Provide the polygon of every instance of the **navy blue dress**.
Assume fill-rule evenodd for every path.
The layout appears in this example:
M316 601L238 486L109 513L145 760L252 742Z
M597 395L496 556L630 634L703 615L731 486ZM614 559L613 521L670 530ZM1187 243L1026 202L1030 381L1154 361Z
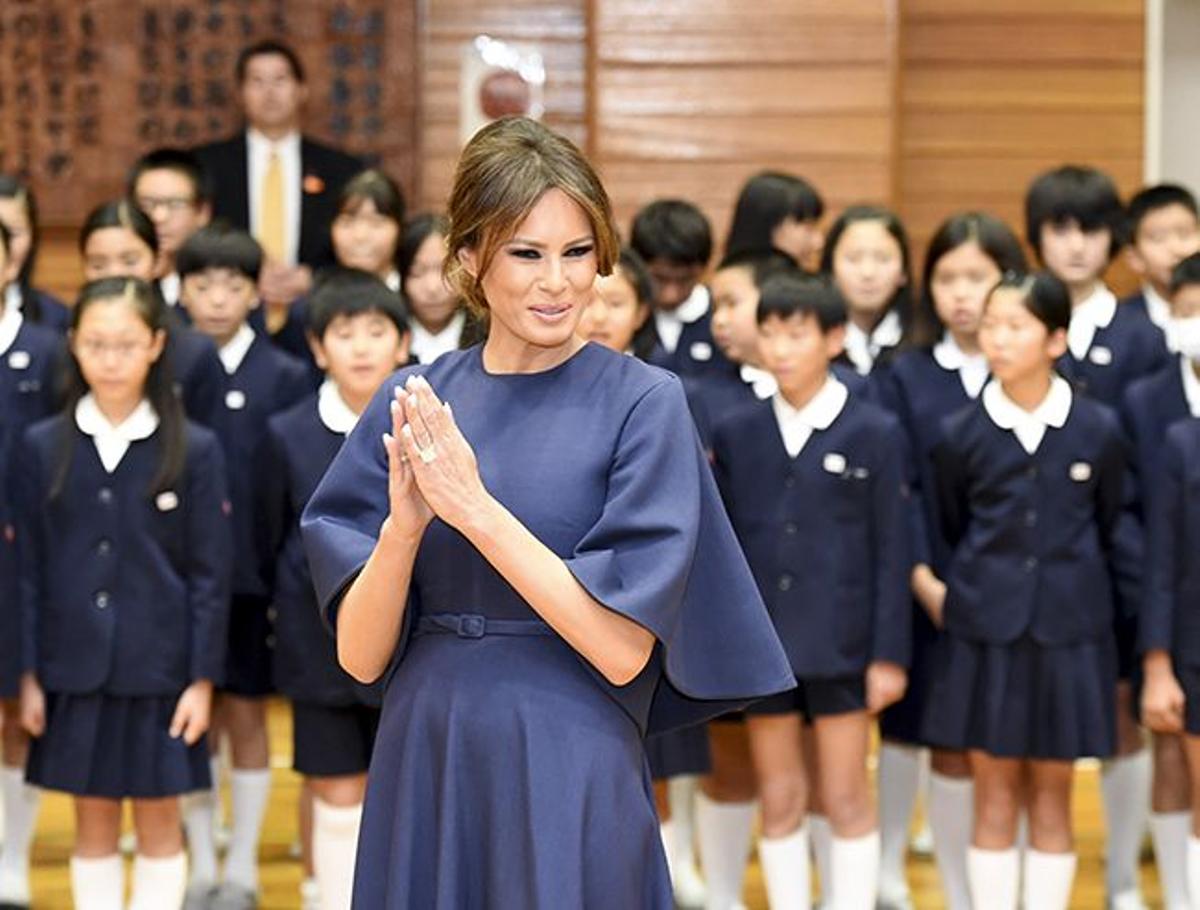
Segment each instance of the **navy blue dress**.
M417 555L402 636L387 682L379 733L371 765L356 870L354 905L373 908L671 908L673 904L642 742L644 734L690 724L792 686L791 671L726 517L675 376L591 343L558 367L535 374L488 374L479 348L449 353L431 365L402 371L380 391L347 441L301 518L318 598L334 621L340 595L367 561L388 508L386 458L379 436L391 427L387 409L396 382L422 371L438 395L451 403L489 491L564 562L596 600L652 630L659 642L644 672L624 687L613 687L550 629L463 537L439 521L431 523Z
M945 629L923 727L927 742L947 749L978 749L1003 757L1064 760L1113 754L1115 744L1117 660L1113 616L1138 597L1140 551L1127 550L1130 539L1118 530L1126 503L1125 444L1117 419L1109 409L1076 395L1062 428L1049 427L1034 454L1028 454L1011 431L996 426L982 402L948 418L934 453L940 524L953 552L946 573Z
M898 417L907 437L909 474L913 494L909 505L909 533L913 549L913 563L928 565L943 580L951 552L939 525L932 453L940 439L943 419L969 406L973 400L967 393L958 371L941 367L930 349L906 351L872 372L872 397ZM922 720L936 668L937 654L936 642L942 637L922 605L912 600L912 656L905 696L885 711L880 720L881 735L890 740L927 746L921 732Z
M207 749L203 739L191 747L169 735L169 725L182 690L198 679L219 680L223 657L231 549L222 451L214 435L196 424L186 426L186 465L171 489L155 494L150 488L158 468L162 432L134 442L111 474L106 471L91 439L61 414L33 425L25 434L17 457L20 474L17 533L22 593L22 670L35 673L46 694L46 731L32 743L27 772L29 781L43 788L110 799L172 797L211 786ZM72 455L58 496L50 497L58 476L59 451L70 437Z
M19 693L19 679L21 671L17 567L14 504L16 487L24 481L13 467L13 457L22 433L33 423L51 414L55 409L56 387L64 353L62 339L53 329L23 320L12 343L0 353L0 611L6 632L0 635L0 698L15 698Z

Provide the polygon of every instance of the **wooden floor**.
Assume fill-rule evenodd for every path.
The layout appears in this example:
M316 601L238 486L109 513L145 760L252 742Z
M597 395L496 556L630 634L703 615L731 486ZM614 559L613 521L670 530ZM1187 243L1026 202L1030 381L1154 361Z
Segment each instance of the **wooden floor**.
M260 851L263 893L262 910L292 910L299 907L298 889L301 878L300 862L290 856L297 834L296 806L299 793L298 779L290 770L290 716L284 704L273 704L270 716L274 771L274 784ZM73 822L69 798L49 793L44 797L34 853L33 885L35 910L68 910L71 906L67 865L73 837ZM1080 862L1072 906L1078 910L1095 910L1104 906L1102 851L1102 820L1097 769L1084 767L1077 774L1074 808ZM940 910L943 906L932 859L915 857L910 860L909 871L915 906L920 910ZM746 903L751 910L765 910L766 902L757 863L748 876ZM1143 864L1143 887L1151 908L1160 906L1156 875L1150 864Z

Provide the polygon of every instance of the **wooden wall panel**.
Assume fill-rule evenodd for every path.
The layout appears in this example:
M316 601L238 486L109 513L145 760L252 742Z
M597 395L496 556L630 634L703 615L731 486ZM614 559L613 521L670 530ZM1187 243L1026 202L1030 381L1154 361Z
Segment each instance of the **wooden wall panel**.
M763 0L751 9L736 0L665 0L591 0L594 89L592 146L624 230L638 208L658 197L679 196L698 202L712 220L719 249L738 190L747 177L767 167L799 173L817 184L832 209L862 199L885 200L890 196L893 172L895 27L891 0Z
M1092 164L1111 173L1124 194L1141 185L1143 154L1143 0L998 0L984 5L967 0L901 0L900 142L898 153L898 204L910 227L919 256L936 225L949 214L970 207L989 209L1020 228L1025 189L1036 174L1063 163ZM1118 268L1110 278L1125 285L1129 278Z

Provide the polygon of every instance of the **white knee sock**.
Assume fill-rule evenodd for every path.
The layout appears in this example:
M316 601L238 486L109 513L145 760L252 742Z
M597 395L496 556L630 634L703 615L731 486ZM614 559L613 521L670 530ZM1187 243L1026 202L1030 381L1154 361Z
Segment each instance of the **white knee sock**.
M966 856L973 830L973 781L969 778L955 778L932 772L928 800L928 815L934 843L934 852L947 910L971 910L970 893L967 876Z
M677 861L681 864L695 865L695 831L696 797L698 790L698 777L690 775L668 779L668 799L672 821L675 831L675 846Z
M1020 851L1015 847L1004 850L989 850L970 846L967 851L967 870L973 910L1016 910L1021 873L1020 862Z
M39 790L25 783L23 769L15 767L5 766L0 770L0 787L6 815L6 834L0 854L0 900L6 900L16 903L29 903L29 878L30 850L37 819L40 796Z
M1046 853L1030 848L1025 852L1023 876L1023 910L1068 910L1076 869L1077 861L1075 853Z
M795 832L778 838L759 838L758 849L770 910L808 910L811 906L811 882L808 833L806 826L802 825Z
M315 875L319 889L322 910L350 910L353 887L356 852L363 805L339 807L329 805L318 799L313 800L313 856Z
M881 848L879 890L881 899L898 901L907 898L909 892L905 869L905 863L911 820L919 789L921 772L921 749L884 742L880 747L878 764L878 789Z
M123 910L124 904L125 877L124 862L119 854L115 853L109 856L97 858L84 858L72 856L70 860L70 873L74 910Z
M675 853L676 831L673 819L660 822L660 837L672 882L676 881L677 873L675 866Z
M833 889L833 879L831 857L833 836L832 829L827 817L809 813L807 824L811 848L818 876L822 905L832 905Z
M257 859L259 840L270 789L271 775L270 769L234 770L230 774L233 824L224 870L224 881L236 884L253 891L258 890L258 863Z
M1109 898L1118 900L1122 895L1140 893L1138 872L1142 839L1146 830L1149 813L1152 775L1152 761L1149 749L1142 749L1137 754L1105 761L1102 767L1101 784L1107 830L1106 855L1106 882Z
M1192 907L1197 907L1197 897L1200 893L1200 838L1189 836L1187 844L1186 861L1187 867L1186 871L1188 892L1192 897Z
M708 891L706 904L707 910L727 910L740 904L756 808L754 802L718 803L700 792L697 796L696 819L701 861L703 865Z
M182 851L171 857L153 858L137 855L134 861L132 895L127 910L164 910L181 906L185 893L188 879L186 854Z
M215 885L217 878L217 854L214 840L217 794L211 789L185 795L181 802L181 806L188 848L191 858L189 885L198 887Z
M880 836L878 831L854 838L832 837L831 858L832 899L826 897L826 906L835 910L874 910L878 896L880 856Z
M1163 910L1189 910L1187 879L1187 845L1191 827L1191 813L1187 811L1156 813L1151 815L1150 824L1163 901Z

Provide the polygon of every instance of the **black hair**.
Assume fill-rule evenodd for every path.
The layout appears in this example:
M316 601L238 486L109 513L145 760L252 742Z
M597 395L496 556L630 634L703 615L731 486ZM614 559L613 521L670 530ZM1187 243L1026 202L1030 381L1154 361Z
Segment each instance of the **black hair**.
M1200 219L1200 208L1193 193L1181 185L1164 183L1146 187L1137 192L1128 202L1125 212L1125 228L1129 242L1136 242L1138 231L1144 218L1153 212L1175 205L1181 206L1192 214L1194 218Z
M815 188L803 178L786 173L766 171L753 176L744 184L736 203L725 245L726 255L752 249L769 248L772 244L772 234L779 225L789 217L801 222L819 220L824 212L824 202Z
M298 55L290 46L273 38L259 41L244 48L238 55L235 66L235 80L239 86L244 82L249 61L255 57L277 55L285 58L296 81L302 84L306 81L304 68Z
M1091 166L1064 165L1039 176L1031 184L1025 197L1025 221L1026 239L1041 258L1041 232L1046 224L1060 225L1070 220L1076 221L1084 232L1106 229L1110 232L1109 259L1113 258L1123 244L1124 211L1116 186L1109 175Z
M687 201L675 199L662 199L648 204L637 213L632 224L630 245L647 263L660 260L683 266L707 266L712 255L713 243L709 221L695 205Z
M0 221L0 248L2 248L6 258L11 254L11 235L7 227ZM0 291L2 291L3 287L0 287Z
M79 249L81 253L85 252L87 243L92 234L100 230L114 227L123 228L132 232L157 256L159 251L157 236L153 223L148 216L129 199L123 198L98 205L88 215L79 235Z
M358 173L344 184L336 200L335 211L337 215L354 213L365 201L370 201L379 214L395 222L398 229L398 238L393 257L393 263L399 272L399 260L405 232L406 203L402 188L382 170L371 168Z
M723 258L717 267L717 272L733 268L746 268L750 273L755 287L760 290L769 278L779 273L800 272L799 268L791 257L780 251L770 248L763 249L749 249L728 254Z
M841 294L831 280L824 276L812 276L799 271L774 273L763 283L756 315L757 324L761 325L772 317L786 320L794 316L814 316L823 334L835 328L845 325L847 318L846 306Z
M379 277L361 270L334 266L320 274L308 302L308 329L314 338L321 340L335 318L343 316L348 318L367 313L377 313L386 317L394 324L401 336L409 332L408 316L400 295L390 290Z
M168 170L183 176L192 185L194 205L203 205L212 199L212 187L210 178L197 156L190 150L178 148L163 147L152 150L141 156L129 171L126 184L126 195L132 199L136 198L136 185L141 176L150 171L157 170Z
M822 253L819 271L834 281L834 257L842 236L851 225L864 222L879 222L899 246L904 280L880 315L881 320L889 311L898 313L906 345L913 321L912 265L907 233L901 220L895 213L885 207L859 204L851 206L844 210L830 227Z
M255 282L259 279L264 258L262 248L248 232L233 227L226 223L217 221L194 232L176 254L176 270L181 278L210 269L225 269L240 273Z
M183 471L186 455L185 414L174 387L173 371L168 360L169 351L165 350L151 366L145 382L144 394L159 417L160 454L158 468L148 490L149 496L169 490ZM83 315L95 304L106 301L119 300L131 307L152 333L167 332L169 319L165 303L149 283L131 277L109 277L90 282L83 287L72 311L71 332L77 334ZM63 413L66 417L59 461L49 496L54 499L62 492L73 456L76 437L74 418L76 405L89 390L73 348L68 365L66 396Z
M1200 253L1195 253L1180 261L1171 272L1170 292L1173 296L1186 286L1200 285Z
M15 176L6 174L0 174L0 198L16 200L23 206L30 229L30 249L18 273L15 282L21 294L23 315L32 323L42 323L44 315L38 295L33 292L32 282L39 246L40 234L36 198L30 186ZM11 253L11 242L8 247Z
M445 215L427 212L416 215L404 226L397 253L397 265L402 281L406 278L414 263L421 247L429 236L436 234L446 237L449 229Z
M951 216L940 225L930 241L924 261L920 299L909 341L912 346L930 346L935 343L945 328L937 314L932 288L933 274L941 258L968 243L973 243L994 263L1000 273L1015 272L1024 273L1029 269L1024 250L1017 236L1004 221L988 213L969 211Z
M1043 270L1036 273L1006 272L988 295L989 304L997 291L1004 289L1015 289L1019 291L1025 308L1043 324L1050 333L1060 330L1066 331L1070 325L1072 307L1069 290L1061 280L1048 271Z

